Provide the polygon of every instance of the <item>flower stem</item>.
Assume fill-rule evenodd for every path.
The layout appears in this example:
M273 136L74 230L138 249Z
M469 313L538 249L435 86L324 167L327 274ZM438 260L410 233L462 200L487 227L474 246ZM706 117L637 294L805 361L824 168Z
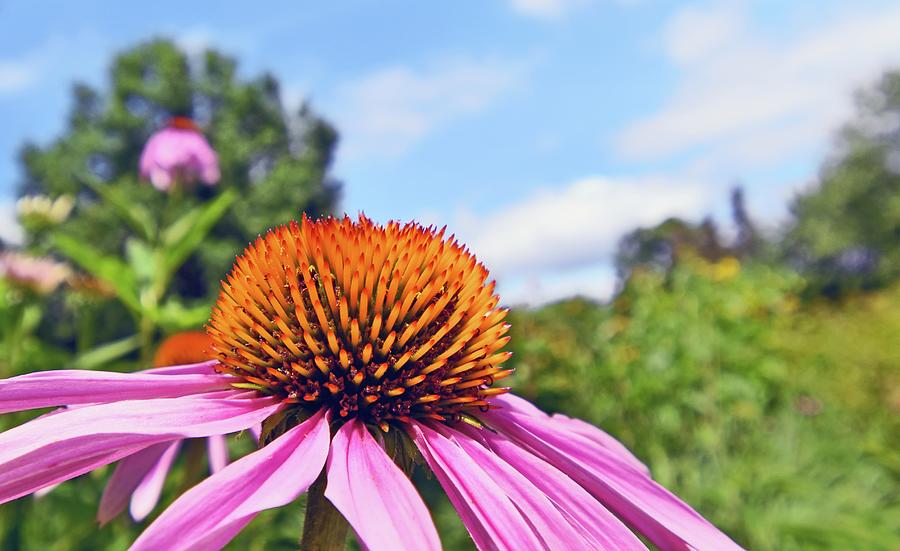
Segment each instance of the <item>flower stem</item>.
M307 503L303 533L300 543L300 551L343 551L345 547L349 525L341 514L324 495L326 482L324 470L310 488L307 498Z

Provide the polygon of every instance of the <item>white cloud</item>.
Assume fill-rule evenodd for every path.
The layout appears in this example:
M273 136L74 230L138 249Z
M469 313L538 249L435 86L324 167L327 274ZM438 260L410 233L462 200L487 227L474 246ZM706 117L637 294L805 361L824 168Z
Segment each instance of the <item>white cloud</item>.
M708 54L728 41L738 29L741 23L741 16L731 5L724 5L715 9L707 10L691 7L684 9L676 14L668 24L663 38L666 51L673 60L680 63L688 63L698 59Z
M23 237L23 232L21 227L17 221L15 202L5 202L0 204L0 239L6 243L15 244L21 244Z
M389 67L339 87L332 114L341 128L347 154L353 156L379 155L386 156L397 156L404 153L430 133L460 117L481 111L510 89L520 78L524 66L489 59L485 60L454 60L417 70L404 66Z
M834 129L852 114L852 91L878 77L881 71L900 62L900 9L847 13L819 27L791 33L787 39L763 38L764 34L728 4L716 4L706 10L686 8L671 18L663 40L667 56L682 70L673 93L658 112L628 125L617 137L617 148L624 157L642 160L664 158L683 153L700 154L737 167L753 167L790 157L800 151L824 147Z
M617 280L613 266L608 262L603 262L577 269L556 273L548 273L518 278L505 278L499 282L499 292L505 305L524 305L535 306L577 296L603 301L613 296Z
M525 16L541 19L557 19L565 15L578 8L590 3L590 0L509 0L511 8L516 12Z
M102 43L94 33L88 30L80 29L65 35L51 35L33 48L15 57L0 59L0 96L18 94L31 90L39 85L46 86L63 82L67 82L77 74L82 75L87 67L95 65L94 60L100 57Z
M37 71L34 63L26 58L19 60L0 60L0 94L8 94L18 92L29 87L37 78Z
M190 56L199 56L208 49L214 46L215 39L213 31L207 25L200 25L185 29L177 33L174 40L179 47Z
M0 59L0 95L14 94L28 90L36 84L46 73L52 61L60 55L60 38L53 38L45 43L14 58Z
M540 190L521 201L484 216L462 216L457 227L474 253L499 278L533 276L543 277L609 261L619 238L626 232L638 226L655 224L671 216L697 216L708 206L709 198L701 186L661 178L617 179L601 177L588 177L563 186Z

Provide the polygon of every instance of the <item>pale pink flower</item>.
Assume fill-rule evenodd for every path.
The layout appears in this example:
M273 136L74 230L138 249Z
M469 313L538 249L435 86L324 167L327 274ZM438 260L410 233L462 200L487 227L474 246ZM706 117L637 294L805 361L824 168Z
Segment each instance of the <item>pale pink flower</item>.
M14 252L0 253L0 277L40 294L50 294L73 274L71 268L67 265L45 257L36 257Z
M159 190L166 191L176 184L187 184L198 180L211 187L219 181L220 175L217 155L193 121L185 117L174 117L166 127L152 135L145 145L140 158L140 176L149 180Z
M739 550L738 545L652 479L645 466L614 438L581 420L545 413L493 383L512 372L504 367L507 326L485 269L462 247L441 233L412 224L381 227L361 217L359 222L328 220L285 226L257 239L235 263L207 328L219 360L177 368L173 372L124 374L72 371L37 373L0 381L0 412L59 405L71 406L0 434L0 503L155 447L160 455L176 440L241 431L267 419L281 429L264 436L264 447L222 468L178 498L134 543L132 549L219 549L262 511L289 503L307 490L324 471L325 496L348 521L363 548L374 550L439 550L440 542L428 510L401 465L419 455L443 487L479 549L524 550L646 549L635 531L663 550ZM384 447L394 441L390 456Z

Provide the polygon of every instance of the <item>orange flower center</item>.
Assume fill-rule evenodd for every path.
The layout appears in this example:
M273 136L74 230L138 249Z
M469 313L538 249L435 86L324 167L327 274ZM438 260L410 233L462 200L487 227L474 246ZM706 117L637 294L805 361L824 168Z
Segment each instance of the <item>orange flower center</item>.
M185 130L191 130L196 132L200 132L199 128L196 124L191 118L182 116L175 116L170 119L168 123L169 127Z
M425 417L451 423L489 406L486 398L508 391L491 385L513 372L501 366L511 353L500 351L508 341L508 325L503 322L508 310L499 308L493 282L487 283L488 271L462 246L439 231L413 223L378 225L361 216L358 221L331 218L277 227L255 241L238 257L221 293L207 328L222 371L241 377L246 385L307 409L331 408L338 417L358 417L387 429L386 421Z

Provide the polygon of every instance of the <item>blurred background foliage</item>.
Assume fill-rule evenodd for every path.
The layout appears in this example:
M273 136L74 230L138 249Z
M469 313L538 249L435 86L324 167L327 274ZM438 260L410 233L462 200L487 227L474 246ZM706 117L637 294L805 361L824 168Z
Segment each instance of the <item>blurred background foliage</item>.
M897 549L900 532L900 346L900 115L900 73L889 72L872 89L859 93L859 115L843 129L817 183L794 199L790 223L776 232L761 232L746 209L740 187L732 194L733 231L722 232L713 221L672 220L623 235L616 259L620 280L618 293L607 305L576 298L532 309L516 308L511 312L514 390L546 409L585 418L625 442L651 469L655 477L750 549ZM237 78L235 61L213 51L190 59L169 42L155 41L123 53L113 60L109 91L101 92L76 84L68 128L52 145L24 147L22 194L73 198L74 210L63 222L23 216L27 252L69 263L74 271L58 289L48 294L12 279L0 280L0 375L67 366L127 370L146 368L146 356L166 333L202 326L218 284L234 257L257 232L306 212L316 216L336 210L339 186L328 173L338 133L308 108L286 113L273 76L245 82ZM22 499L0 507L0 549L124 549L143 527L122 516L99 530L93 518L109 469L64 484L45 497ZM219 154L223 181L215 188L191 187L178 194L164 194L136 177L138 157L146 138L172 115L192 115ZM230 545L234 549L294 549L303 501L262 515ZM432 479L418 478L449 550L473 547L456 516ZM167 484L162 506L203 476L191 451L182 454ZM252 439L237 436L231 443L233 457L252 449ZM0 429L14 426L28 415L0 417Z
M142 297L129 297L117 284L127 277L142 279L141 265L152 261L150 248L166 237L165 250L181 249L165 262L170 273L159 285L157 303L168 301L170 317L160 311L154 323L156 331L169 332L184 328L175 315L188 306L198 306L200 324L208 316L203 311L218 292L218 284L238 252L267 227L296 218L301 211L316 216L333 212L341 186L328 174L337 142L337 132L306 105L289 113L280 96L278 80L267 74L246 82L238 77L236 61L211 49L190 58L169 41L157 40L121 53L112 61L108 90L100 91L75 83L69 121L61 136L45 147L26 143L21 152L23 175L19 194L75 197L73 214L53 228L27 225L26 249L38 254L55 253L106 281L120 300L120 308L112 308L109 302L59 295L50 300L51 315L45 317L38 332L53 342L86 351L101 343L128 337L138 331L141 321L134 303ZM174 116L188 116L197 122L218 154L222 182L216 186L183 186L174 193L163 193L138 179L136 167L143 147L150 135ZM175 221L199 218L198 207L205 207L204 218L191 226L182 225L182 233L194 240L187 244L177 235L161 235L165 229L175 229ZM137 273L130 274L116 262L123 256Z

